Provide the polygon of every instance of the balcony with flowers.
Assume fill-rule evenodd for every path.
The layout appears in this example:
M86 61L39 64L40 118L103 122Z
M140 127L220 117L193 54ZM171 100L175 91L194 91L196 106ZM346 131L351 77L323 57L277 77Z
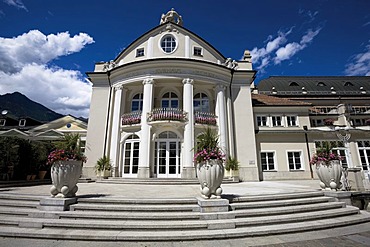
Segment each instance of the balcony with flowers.
M198 124L211 125L216 126L217 122L215 114L210 113L206 112L195 112L194 115L195 119L195 123Z
M134 111L136 112L126 113L121 116L121 126L129 126L142 123L141 122L141 118L142 112L140 111Z
M148 121L151 122L173 121L178 122L183 122L187 121L187 113L182 110L183 109L173 108L154 108L148 115Z

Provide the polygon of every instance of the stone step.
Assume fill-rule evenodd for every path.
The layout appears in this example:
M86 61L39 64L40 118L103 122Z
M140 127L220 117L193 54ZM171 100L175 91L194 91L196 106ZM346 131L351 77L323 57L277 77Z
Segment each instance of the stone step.
M94 213L93 215L91 211L72 211L70 212L54 212L57 217L64 219L70 218L75 219L85 219L102 220L106 219L111 220L118 220L116 221L125 220L133 220L142 221L151 220L149 221L166 220L167 222L171 221L180 220L184 221L189 220L196 220L200 219L200 213L198 212L138 212L109 212L107 211L99 212L99 214Z
M345 208L346 204L343 202L326 202L322 203L318 203L305 205L301 205L283 206L271 208L262 208L242 209L234 211L235 217L245 217L266 216L273 215L290 214L304 212L311 212L329 210L341 208Z
M117 212L113 211L100 211L98 214L94 211L69 211L65 212L55 211L56 212L51 211L41 212L33 211L31 216L37 218L43 217L48 218L77 219L96 220L135 220L142 221L149 220L153 221L162 220L172 221L177 220L195 220L203 218L240 218L247 217L249 218L261 216L267 216L287 214L310 212L322 211L336 209L345 208L345 203L341 202L331 202L327 203L321 203L306 205L299 205L273 208L273 210L267 210L263 208L253 209L246 209L234 211L213 213L207 213L205 217L201 212L168 212L164 211L160 212L144 211L138 211L134 212L128 211L121 211Z
M326 202L334 201L334 199L330 197L320 196L322 197L302 198L289 199L277 200L255 201L253 202L242 202L230 203L230 208L233 210L245 209L256 208L267 208L283 206L300 205L319 203Z
M14 194L0 193L0 200L7 200L9 199L23 201L41 201L39 200L45 196L24 195L20 194Z
M114 197L106 198L108 197L104 197L102 198L78 198L78 203L80 204L84 203L103 204L113 204L113 205L117 204L124 205L122 204L129 205L161 205L159 204L174 205L178 204L181 205L189 205L187 204L197 205L197 199L195 198L187 198L169 199L163 198L165 199L148 198L150 199L134 199L118 197Z
M130 211L128 212L137 211L141 212L146 211L156 212L185 211L199 211L199 207L196 205L169 205L165 204L149 205L145 205L143 204L139 205L113 204L103 205L100 203L79 203L70 206L70 210L73 211L116 211L114 212L121 211Z
M270 215L261 217L245 218L240 218L236 223L236 227L255 226L261 225L278 224L297 222L312 221L320 219L340 217L345 216L358 214L360 213L359 209L351 206L352 207L334 209L322 211L315 211L299 213L286 214L282 215Z
M276 194L259 195L249 196L245 196L237 197L228 195L222 196L230 201L230 203L245 202L255 202L262 201L283 200L292 199L303 198L307 198L320 197L324 196L324 192L320 191L309 191L307 192L288 193Z
M0 201L0 208L1 206L10 207L16 207L21 208L19 207L26 208L37 208L39 204L39 201L29 201L23 200L7 199L3 199L1 200Z
M168 230L158 231L157 229L147 230L143 235L143 231L131 230L124 231L116 230L95 230L91 229L87 230L81 229L66 228L56 229L47 227L42 229L34 228L22 228L21 232L18 227L0 226L0 236L5 237L22 237L44 239L88 240L111 241L170 241L193 240L222 239L261 236L275 234L291 233L305 231L314 231L336 227L362 223L370 221L370 215L366 211L358 214L333 218L327 218L318 220L280 224L271 224L256 226L240 227L233 229L203 230L190 230L186 231L178 230Z
M35 212L39 212L40 211L36 208L27 208L23 207L5 206L0 206L0 215L20 215L27 216L31 213Z
M65 219L26 218L18 216L5 216L0 219L0 225L18 225L21 227L32 227L41 228L45 227L60 228L76 228L108 230L117 230L121 231L126 230L132 230L149 231L153 229L157 229L157 231L175 229L185 231L195 229L203 230L208 229L224 228L228 226L232 228L239 227L278 224L297 222L318 220L319 219L339 217L356 214L359 214L359 209L354 207L323 211L304 213L297 213L289 215L280 215L248 218L230 219L204 220L200 220L184 221L180 220L172 221L169 225L167 220L159 220L155 221L147 220L143 221L127 220L111 220L105 219L101 220L83 219L84 220Z

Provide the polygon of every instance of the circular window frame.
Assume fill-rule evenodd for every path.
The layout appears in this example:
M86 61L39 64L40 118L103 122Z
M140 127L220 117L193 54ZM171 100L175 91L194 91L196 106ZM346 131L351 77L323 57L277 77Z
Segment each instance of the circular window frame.
M160 39L158 44L159 48L163 53L169 55L167 54L172 54L177 50L178 46L178 39L175 35L171 34L167 34L169 33L165 34L160 38ZM162 41L167 37L171 37L175 40L176 44L175 48L170 52L166 52L163 48L162 45Z

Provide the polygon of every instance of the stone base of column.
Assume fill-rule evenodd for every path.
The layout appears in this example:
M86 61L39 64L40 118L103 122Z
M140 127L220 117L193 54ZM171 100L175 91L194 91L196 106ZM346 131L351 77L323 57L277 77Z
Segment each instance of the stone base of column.
M360 167L355 167L351 168L348 168L348 181L352 191L365 191L364 182L363 183L364 178L362 170Z
M259 175L258 168L255 166L252 166L248 167L239 167L239 177L240 181L259 181Z
M70 205L78 203L77 202L77 198L75 197L73 198L42 198L40 201L40 203L39 210L44 211L68 211Z
M150 178L150 171L149 167L139 167L138 169L137 178Z
M181 178L186 179L192 179L196 178L196 174L195 167L183 167L182 169Z
M119 177L119 171L118 167L112 167L112 177Z

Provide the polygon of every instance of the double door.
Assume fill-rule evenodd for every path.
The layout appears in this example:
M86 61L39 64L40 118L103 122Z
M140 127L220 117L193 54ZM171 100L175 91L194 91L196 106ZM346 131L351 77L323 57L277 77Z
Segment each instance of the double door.
M155 171L158 178L176 178L180 177L181 168L180 165L180 158L181 146L179 140L174 140L168 139L170 140L157 140L155 143Z

